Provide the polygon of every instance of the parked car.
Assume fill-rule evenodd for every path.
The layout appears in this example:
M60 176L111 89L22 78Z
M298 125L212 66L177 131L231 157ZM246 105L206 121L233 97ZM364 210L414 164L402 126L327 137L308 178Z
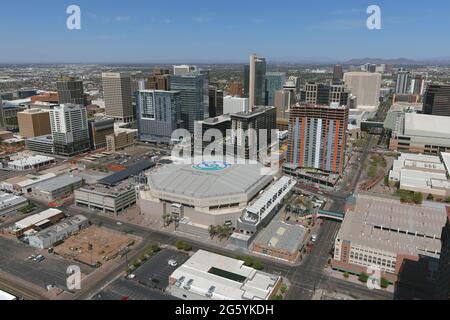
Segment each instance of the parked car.
M168 261L168 265L172 267L176 267L178 266L178 262L175 260L172 259Z
M39 255L35 257L34 260L34 261L39 263L45 260L45 257L43 255Z

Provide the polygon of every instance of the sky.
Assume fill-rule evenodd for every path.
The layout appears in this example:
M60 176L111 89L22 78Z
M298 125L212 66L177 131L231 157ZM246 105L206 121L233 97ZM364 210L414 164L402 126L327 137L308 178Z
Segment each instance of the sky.
M18 0L10 1L2 0L0 7L0 63L89 63L238 62L247 61L250 54L255 53L273 60L287 60L344 61L354 58L400 58L421 59L450 57L450 1L444 0L339 0L277 0L81 0ZM81 30L68 30L65 23L69 16L66 12L68 5L78 5L81 10ZM369 15L366 11L369 5L378 5L381 10L381 30L369 30L365 24Z

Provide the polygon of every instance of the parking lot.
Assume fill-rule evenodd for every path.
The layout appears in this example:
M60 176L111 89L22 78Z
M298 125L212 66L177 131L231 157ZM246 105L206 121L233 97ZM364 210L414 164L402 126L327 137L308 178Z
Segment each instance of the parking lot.
M75 263L54 255L42 252L36 249L27 246L14 240L10 240L0 236L0 271L13 275L42 288L45 288L49 285L53 285L63 289L66 287L67 270L68 266L74 265ZM40 263L27 259L31 254L43 254L46 259ZM81 271L84 275L91 273L93 269L79 264Z
M182 264L189 258L186 254L171 250L163 250L160 252L145 263L134 272L135 277L134 281L135 281L150 288L153 288L159 290L165 290L169 284L168 280L170 275ZM170 260L175 260L177 263L177 267L169 266L168 261Z
M140 300L138 301L147 300L179 300L176 298L168 295L161 291L152 289L131 280L119 279L109 286L104 290L97 294L93 299L96 300Z

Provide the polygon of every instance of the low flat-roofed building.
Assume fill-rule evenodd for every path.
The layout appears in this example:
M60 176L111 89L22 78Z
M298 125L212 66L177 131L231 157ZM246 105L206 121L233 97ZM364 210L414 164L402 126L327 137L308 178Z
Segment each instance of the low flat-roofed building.
M28 238L29 244L31 246L40 249L46 249L52 247L56 243L64 240L70 236L89 226L89 220L85 216L81 215L77 215L66 220L41 231L33 235Z
M377 266L389 281L396 282L398 274L405 260L419 261L419 257L427 257L434 260L439 259L441 247L441 233L447 218L447 207L443 204L426 202L421 205L413 205L401 203L399 199L384 197L385 198L364 194L359 194L352 205L348 209L343 223L335 241L335 251L331 266L335 269L356 274L367 272L368 266Z
M52 157L49 157L40 155L36 155L36 156L27 157L13 161L12 161L8 163L8 167L13 170L20 171L24 171L31 170L35 169L38 170L42 168L47 167L55 163L56 159Z
M44 224L50 223L54 224L64 218L64 213L60 210L52 208L33 215L19 221L15 223L11 230L14 234L18 237L22 236L25 232L34 228L37 226L41 226Z
M0 141L4 141L6 140L13 139L14 135L13 136L13 132L7 131L0 131Z
M24 193L29 193L32 191L32 187L37 184L52 178L56 177L56 174L52 173L49 173L40 175L36 175L28 174L30 175L16 177L0 182L0 189L11 192Z
M280 277L256 270L250 267L245 266L243 261L238 260L201 250L200 250L174 272L169 278L169 292L174 296L186 300L269 300L276 294L282 283L282 279Z
M75 190L83 185L83 179L79 177L68 175L62 175L52 179L39 183L34 186L32 191L33 195L38 197L43 198L49 201L53 201L59 199L64 198L72 194Z
M409 191L418 192L427 195L432 195L444 199L450 195L450 186L449 173L447 167L450 163L450 154L446 153L441 153L440 157L427 155L417 154L403 153L398 159L394 161L393 167L389 174L389 180L391 184L398 184L400 189Z
M267 228L261 231L255 239L252 245L252 251L273 258L291 262L295 262L299 258L303 244L307 236L306 230L303 226L292 224L288 224L281 221L272 221Z
M437 155L441 152L450 152L450 117L429 115L410 113L404 113L397 116L394 127L392 131L392 137L390 143L390 150L402 152L420 153Z
M28 201L26 198L18 196L11 194L1 193L0 191L0 216L4 216L11 213L28 205Z
M75 206L87 208L90 210L96 210L105 213L110 213L117 214L136 204L137 197L135 188L131 185L111 187L100 185L93 186L85 186L75 191Z

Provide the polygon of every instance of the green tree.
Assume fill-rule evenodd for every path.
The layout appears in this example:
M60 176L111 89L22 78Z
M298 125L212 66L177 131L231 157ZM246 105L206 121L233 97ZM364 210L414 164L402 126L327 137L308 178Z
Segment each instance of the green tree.
M183 250L184 246L184 242L180 241L177 241L175 244L176 248L179 250Z
M358 279L359 281L363 283L367 283L368 279L369 279L369 275L367 273L363 272L364 273L361 273Z
M351 276L350 275L348 272L345 272L343 275L344 278L347 279Z
M253 268L257 270L261 270L260 271L264 269L264 265L259 261L255 261L253 264Z
M429 201L433 201L434 200L434 196L431 194L430 193L427 197L428 202Z
M191 249L193 249L191 245L187 243L184 243L183 246L183 250L188 252L191 251L193 250Z
M413 202L416 204L422 204L423 200L423 194L421 193L414 193L413 198Z
M390 283L387 279L383 278L381 278L380 284L381 288L385 289L389 287Z

